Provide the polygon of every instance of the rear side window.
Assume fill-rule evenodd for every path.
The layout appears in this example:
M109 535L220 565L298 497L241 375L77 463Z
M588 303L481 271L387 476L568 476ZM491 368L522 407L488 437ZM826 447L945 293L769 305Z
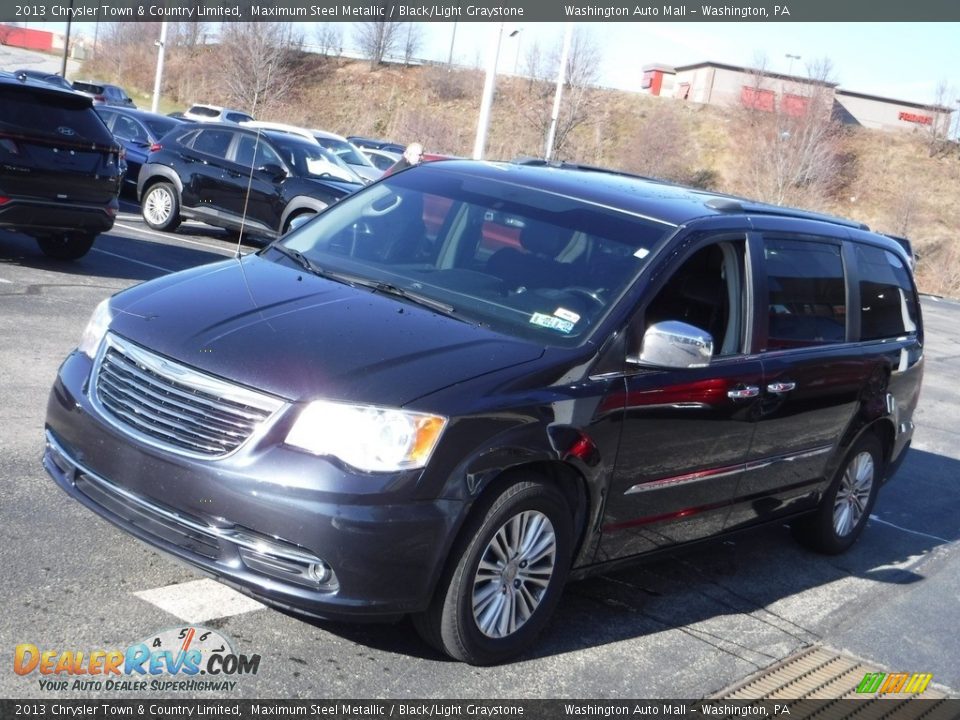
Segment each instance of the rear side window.
M57 137L66 143L86 141L113 146L115 141L103 122L95 113L86 98L61 92L46 92L30 89L10 87L0 87L0 107L4 108L0 116L0 132L14 130L25 135Z
M917 330L917 299L907 270L902 260L893 253L880 248L856 244L855 253L860 280L861 340L873 340L899 337Z
M215 156L219 158L225 158L234 134L228 130L216 129L200 130L192 141L192 148L198 152Z
M764 253L768 290L768 349L785 349L843 342L846 338L846 291L840 246L826 243L766 238Z
M75 90L100 95L104 93L104 86L82 82L74 82L73 87Z
M187 112L188 114L200 117L217 118L220 114L220 110L205 106L192 106Z

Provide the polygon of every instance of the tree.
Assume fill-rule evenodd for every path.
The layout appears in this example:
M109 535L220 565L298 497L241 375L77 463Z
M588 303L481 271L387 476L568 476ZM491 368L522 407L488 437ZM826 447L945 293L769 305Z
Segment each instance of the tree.
M229 103L254 115L260 114L272 107L281 104L293 87L296 79L290 71L288 60L289 44L292 38L287 23L259 22L243 23L223 23L221 31L221 45L222 79L226 87Z
M403 40L403 48L404 64L409 65L414 57L421 47L423 38L422 31L422 25L418 23L406 23L406 30Z
M743 107L739 154L744 158L750 193L763 200L776 204L819 205L837 189L840 178L839 140L841 127L833 115L834 89L832 65L828 59L822 59L807 66L807 79L799 82L783 76L767 73L762 67L754 72L752 85L742 89L741 100Z
M597 110L591 91L599 76L602 57L600 46L591 32L585 26L578 26L572 37L566 67L566 81L556 130L554 146L555 155L559 158L572 130L591 121ZM541 64L540 48L533 44L526 57L525 73L531 78L527 96L521 100L518 108L519 114L538 130L545 142L550 127L555 84L545 79L558 76L562 43L558 42L548 54L546 62ZM544 80L534 80L538 75Z
M324 55L332 55L341 56L343 49L343 37L342 26L338 23L333 23L325 22L319 24L315 31L315 39L320 51Z
M400 30L402 23L398 22L376 21L355 23L354 30L354 40L359 50L370 62L370 71L375 70L383 61L384 57L393 53L397 44Z

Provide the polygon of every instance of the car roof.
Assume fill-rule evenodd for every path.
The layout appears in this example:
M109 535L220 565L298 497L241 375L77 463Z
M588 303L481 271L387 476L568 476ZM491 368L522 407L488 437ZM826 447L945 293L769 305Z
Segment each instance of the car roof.
M92 105L92 101L89 97L47 82L43 80L27 75L18 76L10 72L0 70L0 84L9 86L26 87L46 93L63 97L68 97L77 102L88 102Z
M155 113L147 110L122 106L106 105L99 105L94 107L97 112L110 112L145 119L160 118L173 121L186 122L183 118L179 118L159 113Z
M767 204L740 197L683 186L660 180L597 167L564 163L547 163L541 160L526 159L513 162L498 162L463 160L446 160L424 164L419 167L438 172L461 173L534 188L604 206L675 225L686 223L698 218L725 215L761 215L819 221L869 236L884 247L899 248L895 242L875 233L870 233L867 226L859 222L826 214Z

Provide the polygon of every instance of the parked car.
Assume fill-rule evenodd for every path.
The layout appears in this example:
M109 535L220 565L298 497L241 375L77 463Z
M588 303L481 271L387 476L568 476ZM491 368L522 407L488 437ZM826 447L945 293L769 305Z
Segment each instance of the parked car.
M227 123L185 123L154 145L138 176L138 195L144 220L152 229L174 231L183 218L197 219L211 225L273 238L286 231L296 216L319 212L361 185L333 178L327 151L312 142L279 132L263 131Z
M399 153L377 149L365 148L361 150L374 166L382 173L386 172L393 165L402 157L402 153Z
M0 72L0 228L14 230L34 237L45 254L56 259L67 260L79 258L88 252L98 234L111 229L118 211L118 194L123 172L120 147L94 111L89 97L25 76Z
M255 119L249 114L242 111L214 105L202 104L195 104L182 113L183 119L195 122L220 122L239 123Z
M362 149L370 149L383 150L402 154L406 146L395 142L358 136L347 136L346 139L356 146Z
M90 97L95 105L105 105L122 106L132 108L136 107L135 103L129 96L124 89L118 86L91 81L75 81L71 84L73 89Z
M899 465L911 440L923 366L923 330L916 286L900 245L858 223L593 169L450 160L422 164L362 188L258 253L170 275L121 292L98 306L80 344L61 367L47 407L45 467L65 492L126 531L264 601L309 615L346 619L411 614L424 639L454 657L475 664L497 663L529 648L556 606L565 583L640 556L769 522L791 522L803 543L828 554L849 549L866 525L879 489Z
M73 91L72 85L61 75L44 71L32 69L21 69L13 71L14 76L19 77L22 75L29 78L51 84L62 89Z
M162 137L184 122L170 116L140 110L99 105L94 109L125 150L125 159L128 167L124 179L124 186L135 195L140 170L148 155L151 147Z
M322 149L322 155L330 164L324 170L334 177L353 183L367 183L369 179L358 173L355 167L347 163L343 157L327 147L329 143L320 141L327 134L321 132L287 124L264 121L246 121L240 124L246 127L269 130L295 136L307 140ZM376 173L376 169L370 165L370 169Z

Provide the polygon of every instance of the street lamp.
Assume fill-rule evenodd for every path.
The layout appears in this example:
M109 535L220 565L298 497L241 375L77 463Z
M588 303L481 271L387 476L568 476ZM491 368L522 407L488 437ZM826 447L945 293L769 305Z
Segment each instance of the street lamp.
M520 53L521 41L521 36L522 28L519 28L510 34L510 37L516 37L516 45L515 60L513 72L514 77L518 75L518 70Z
M495 40L490 44L491 52L488 59L485 80L474 148L472 157L477 160L482 159L485 149L494 94L496 74L503 30L505 24L501 22L496 25ZM516 29L509 33L509 37L515 37L521 30Z
M561 54L558 76L548 135L545 148L545 159L549 161L553 155L563 87L566 81L566 68L572 41L573 23L567 22Z
M162 21L161 26L160 40L156 42L158 49L158 58L156 68L151 111L155 113L158 111L158 106L161 89L162 78L165 54L165 47L167 35L167 29L168 25L166 21Z
M798 55L786 53L785 56L789 61L788 71L787 75L792 75L792 65L794 60L800 60L802 56Z

